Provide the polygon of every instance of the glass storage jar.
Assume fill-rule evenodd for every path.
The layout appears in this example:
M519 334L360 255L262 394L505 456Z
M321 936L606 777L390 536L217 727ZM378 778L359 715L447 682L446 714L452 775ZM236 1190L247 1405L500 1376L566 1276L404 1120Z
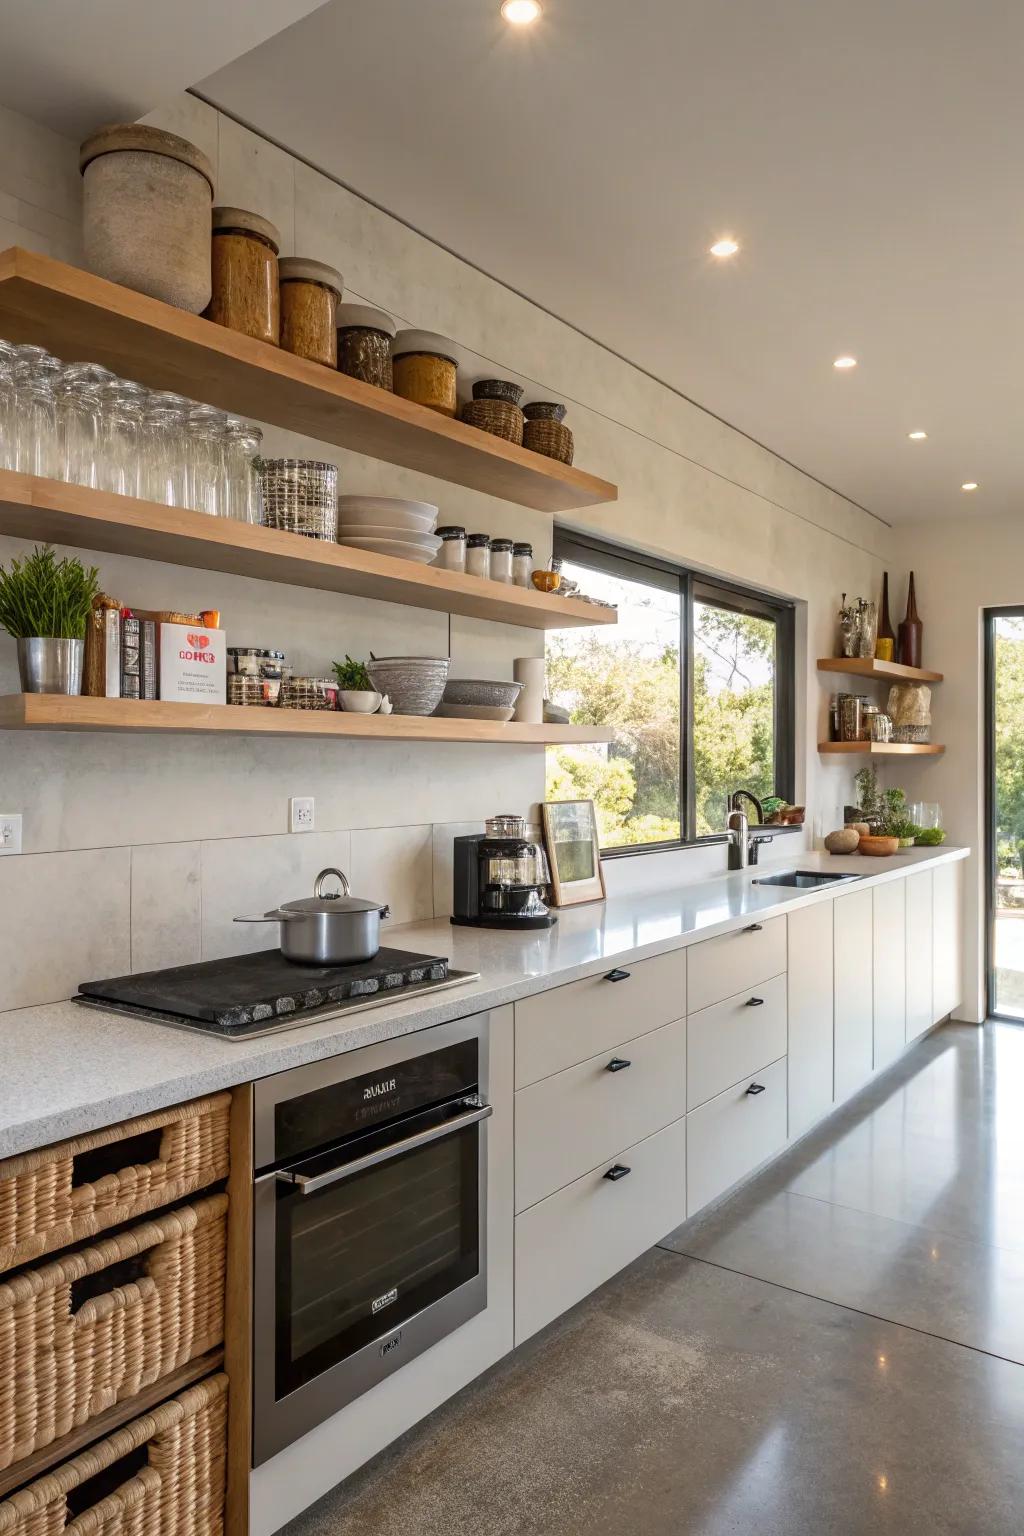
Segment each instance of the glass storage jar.
M466 542L466 572L470 575L487 579L491 575L490 564L490 538L486 534L475 533L468 536Z
M289 257L278 260L280 294L280 341L282 348L294 354L333 368L337 365L337 310L343 287L341 274L327 264L307 258Z
M391 392L393 385L391 349L396 327L388 315L372 307L355 304L339 304L337 314L337 369L349 376Z
M457 409L457 364L453 356L454 344L442 336L425 331L405 330L397 333L392 348L394 393L450 417L454 417Z
M513 541L502 538L492 540L490 558L490 579L507 584L513 584Z
M278 265L279 233L275 226L258 214L233 207L215 207L213 212L212 265L212 295L206 314L209 319L236 331L275 345L280 343L280 299Z
M516 542L513 546L513 581L515 585L527 588L531 587L531 582L533 567L533 550L531 544L524 542Z
M466 571L467 542L465 529L460 526L450 525L436 529L436 535L443 541L433 564L441 568L462 573Z

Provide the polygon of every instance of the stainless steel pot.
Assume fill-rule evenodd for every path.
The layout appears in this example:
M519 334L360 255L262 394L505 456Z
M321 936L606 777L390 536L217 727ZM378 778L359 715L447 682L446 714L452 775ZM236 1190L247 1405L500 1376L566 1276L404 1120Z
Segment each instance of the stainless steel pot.
M391 915L387 905L351 896L348 877L337 868L327 868L320 872L315 882L313 896L285 903L281 907L260 915L234 918L236 922L277 922L280 926L280 947L285 958L300 963L319 966L355 964L374 958L380 949L379 927L381 919ZM334 892L324 891L324 882L331 876L338 878L340 889Z

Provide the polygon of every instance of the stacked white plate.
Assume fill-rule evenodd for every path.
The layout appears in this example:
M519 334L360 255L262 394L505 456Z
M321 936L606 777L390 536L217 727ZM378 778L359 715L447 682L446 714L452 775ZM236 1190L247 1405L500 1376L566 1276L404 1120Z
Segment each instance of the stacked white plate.
M439 510L434 504L380 496L343 495L338 498L338 541L341 545L426 564L434 560L442 541L433 534Z

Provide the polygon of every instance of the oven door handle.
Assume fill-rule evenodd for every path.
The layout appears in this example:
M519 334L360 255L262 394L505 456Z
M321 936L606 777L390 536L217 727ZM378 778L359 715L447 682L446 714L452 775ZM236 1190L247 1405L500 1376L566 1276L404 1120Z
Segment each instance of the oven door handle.
M276 1171L271 1177L291 1185L303 1196L311 1195L366 1170L382 1164L410 1151L415 1150L481 1122L493 1114L493 1107L487 1103L452 1118L439 1125L407 1137L377 1150L319 1174L309 1175L286 1169Z

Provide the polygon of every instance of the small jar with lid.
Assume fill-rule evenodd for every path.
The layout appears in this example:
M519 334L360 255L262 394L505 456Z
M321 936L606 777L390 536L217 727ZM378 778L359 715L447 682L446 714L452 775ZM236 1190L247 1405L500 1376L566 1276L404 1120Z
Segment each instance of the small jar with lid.
M282 348L296 355L332 368L337 366L337 311L343 288L342 274L327 264L307 258L289 257L279 259L280 311L280 341Z
M450 417L454 417L457 410L457 368L453 342L429 331L403 330L396 335L392 348L394 393Z
M467 562L467 541L465 527L450 525L436 528L436 536L443 541L433 564L440 568L465 574Z
M205 315L215 322L259 340L278 345L280 341L280 302L278 260L280 236L275 226L258 214L233 207L215 207L213 212L212 265L212 297Z
M466 540L466 572L470 575L488 579L491 574L490 549L490 537L482 533L469 534Z
M530 589L533 567L533 553L532 544L525 542L516 542L513 546L513 581L515 585Z
M491 541L490 564L490 579L506 584L513 584L513 541L505 538L498 538Z
M337 369L347 375L390 392L393 386L391 349L396 329L394 323L386 313L372 307L356 304L340 304L337 311Z

